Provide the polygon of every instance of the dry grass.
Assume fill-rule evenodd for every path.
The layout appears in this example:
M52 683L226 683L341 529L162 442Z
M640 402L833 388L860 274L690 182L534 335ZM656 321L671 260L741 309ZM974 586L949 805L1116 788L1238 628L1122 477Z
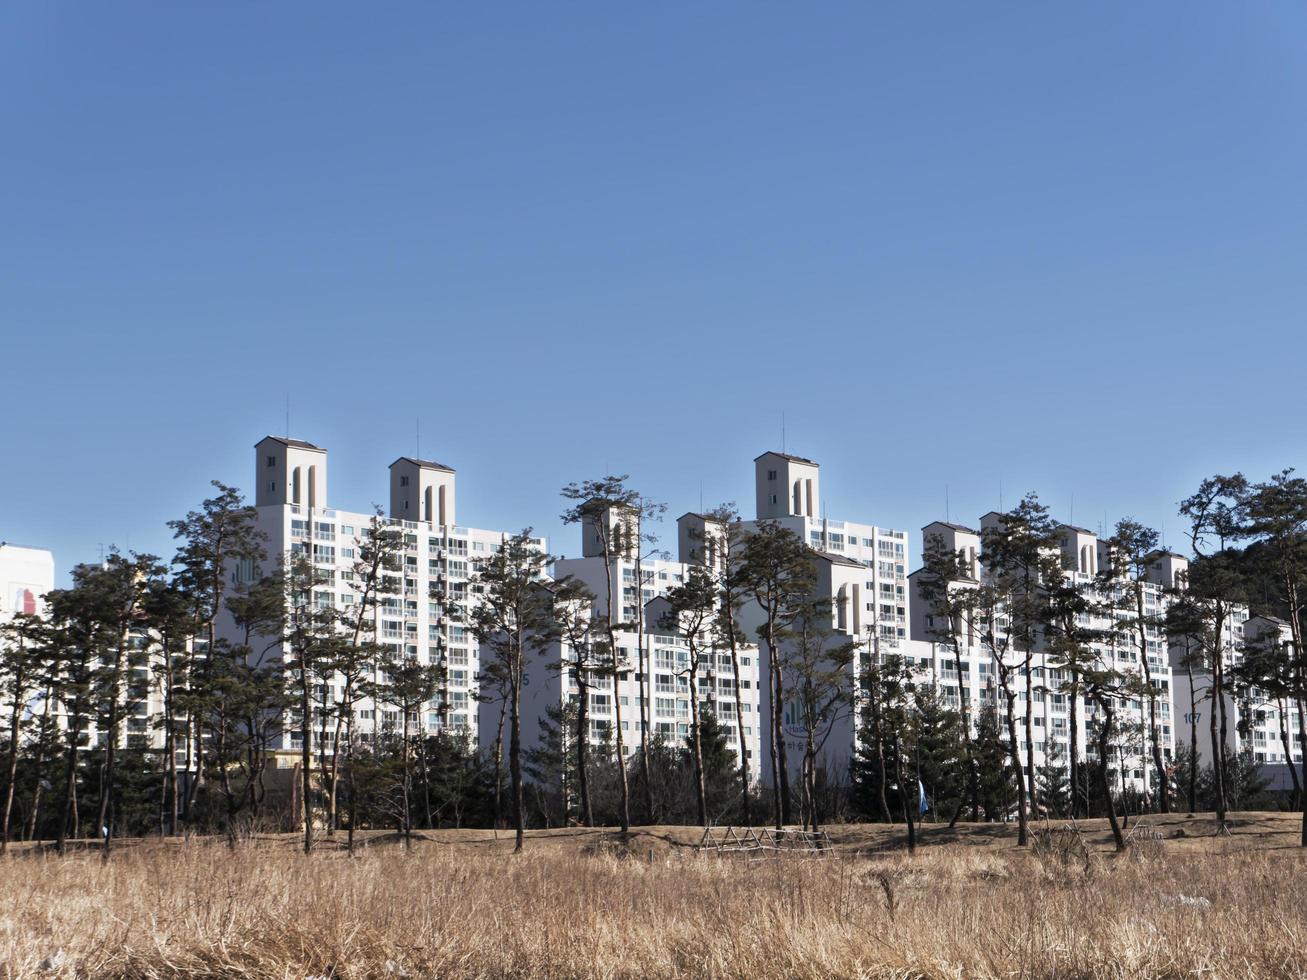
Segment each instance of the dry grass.
M1103 828L1090 826L1087 848L1054 839L1032 853L1013 848L1009 829L977 826L950 835L928 829L926 846L914 856L883 848L895 838L883 829L845 828L836 833L837 853L823 860L783 857L754 861L698 856L683 844L698 837L692 829L637 835L629 857L616 856L593 831L533 835L526 854L514 857L487 832L434 833L408 853L379 838L354 858L329 847L307 860L284 838L228 846L209 842L151 842L123 848L107 865L89 850L61 859L29 849L0 864L0 976L173 977L664 977L1286 977L1306 974L1307 909L1299 896L1303 861L1294 845L1295 820L1273 815L1241 815L1233 837L1212 837L1208 820L1149 820L1169 839L1142 852L1115 858L1106 849Z

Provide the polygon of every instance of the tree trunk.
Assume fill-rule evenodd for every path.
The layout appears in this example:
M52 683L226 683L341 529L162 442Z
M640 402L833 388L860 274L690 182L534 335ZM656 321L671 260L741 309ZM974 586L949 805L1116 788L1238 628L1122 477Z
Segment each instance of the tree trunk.
M1299 735L1298 739L1302 762L1299 764L1305 767L1301 770L1295 769L1291 753L1286 755L1290 770L1296 774L1301 771L1303 780L1307 781L1307 709L1302 698L1296 698L1295 702L1299 728ZM1300 847L1307 847L1307 787L1300 786L1300 781L1296 780L1295 784L1299 792L1299 800L1302 816L1302 824L1300 840Z
M605 562L607 603L607 618L605 624L609 647L609 653L613 682L614 731L621 792L619 817L621 831L624 835L630 832L630 801L629 783L621 723L621 701L618 695L620 684L620 653L614 624L613 567L610 541L605 537L603 556ZM637 583L637 605L641 597L642 584Z
M347 833L347 853L354 853L357 821L357 807L354 744L352 726L353 719L351 711L351 719L346 731L347 747L348 752L346 773L349 817L349 823Z
M622 834L629 834L630 828L629 781L622 729L621 702L618 692L620 687L620 660L615 637L612 641L611 654L614 696L613 701L615 738L617 759L620 776L621 797L620 812L620 826Z
M734 682L735 702L735 710L739 748L742 811L743 822L747 827L752 825L750 794L750 781L748 752L745 731L743 707L741 693L741 680L736 633L733 622L729 631L729 649Z
M774 729L774 767L777 775L776 790L778 799L776 807L777 829L792 823L792 805L790 794L787 752L784 728L784 690L777 650L774 616L769 618L767 630L769 657L771 666L773 695L772 702L772 722Z
M767 721L771 775L773 820L776 829L781 830L783 825L780 798L779 758L782 750L780 744L780 728L777 722L776 704L778 700L776 679L779 668L770 639L770 630L767 644L769 699L769 707Z
M401 704L400 708L403 716L401 725L402 737L401 749L403 762L402 775L403 821L402 825L405 850L411 850L412 840L411 766L409 704Z
M1298 586L1296 579L1290 574L1286 582L1286 596L1289 606L1289 620L1299 685L1307 681L1307 652L1304 648ZM1286 749L1286 762L1294 778L1295 791L1299 793L1299 802L1301 813L1300 846L1307 849L1307 792L1303 792L1291 754ZM1303 765L1307 767L1307 751L1302 747L1307 746L1307 718L1302 697L1295 697L1299 729L1299 739ZM1307 780L1307 768L1303 769L1304 777Z
M338 783L340 770L341 744L341 736L344 728L346 712L352 715L352 697L349 683L347 682L341 701L337 703L337 714L332 739L332 753L328 772L324 773L327 784L326 815L327 837L333 837L338 823ZM326 726L324 717L324 735Z
M306 856L311 854L313 841L311 790L312 770L310 678L307 666L301 666L301 693L300 701L301 723L301 800L303 823L303 851Z
M167 688L165 702L166 748L167 765L166 780L169 790L169 806L167 824L167 832L170 837L176 835L180 805L179 797L180 787L176 763L177 739L175 704L174 700L175 680L171 654L165 650L168 661L166 680Z
M125 630L119 640L119 645L116 655L114 680L110 690L109 715L105 742L104 777L100 801L96 830L102 841L102 857L107 860L111 854L112 831L112 819L110 805L114 792L116 769L116 756L120 719L120 701L122 697L122 683L127 637Z
M1225 779L1225 742L1227 735L1224 707L1224 695L1223 674L1221 662L1222 654L1218 641L1209 691L1212 702L1212 713L1210 721L1213 756L1214 788L1216 795L1217 819L1222 826L1225 822L1227 813L1227 803Z
M32 806L25 832L25 839L30 842L35 839L37 831L39 814L43 795L43 780L38 778L33 794Z
M1109 765L1108 760L1113 723L1113 714L1105 698L1099 698L1098 701L1104 713L1104 720L1099 732L1098 740L1100 763L1099 769L1101 782L1101 788L1104 794L1108 820L1112 831L1116 850L1123 851L1125 847L1122 831L1117 819L1108 774Z
M887 800L887 780L886 763L884 749L884 736L879 701L875 693L875 682L871 686L872 690L870 702L873 736L877 755L878 781L878 794L881 810L886 822L891 825L894 821Z
M1197 696L1194 686L1194 679L1192 667L1188 660L1188 651L1186 651L1186 670L1188 678L1191 706L1191 711L1189 715L1190 735L1190 763L1188 777L1188 812L1192 815L1196 810L1196 801L1198 766L1197 748L1198 744L1197 727Z
M524 846L525 816L525 803L522 779L521 755L520 696L520 680L515 669L511 671L510 690L510 779L515 835L514 853L521 853Z
M6 853L10 835L10 823L15 793L18 755L17 749L18 739L18 724L16 720L11 725L11 742L8 754L7 769L7 784L3 815L3 827L0 831L0 854ZM16 707L13 715L17 718L18 711Z
M1069 696L1069 722L1070 728L1069 743L1070 785L1070 816L1074 822L1079 812L1079 782L1080 778L1079 741L1079 716L1078 712L1079 692L1078 685L1073 683Z
M642 557L640 543L637 538L635 563L637 630L638 684L641 764L641 774L644 790L646 817L650 824L655 823L653 790L651 782L648 731L650 715L649 708L647 673L648 658L645 646ZM618 701L618 682L614 678L614 701Z
M693 774L695 785L697 812L699 825L706 828L708 823L700 731L700 715L697 682L697 652L691 645L690 652L691 668L689 672L692 734Z
M819 818L817 806L815 771L816 748L812 730L808 730L805 749L805 792L808 821L811 830L815 835L819 830Z
M7 762L6 794L4 803L2 827L0 827L0 854L6 853L10 837L10 824L15 794L18 763L21 716L23 708L25 680L25 673L20 663L15 669L12 691L14 698L10 719L10 741ZM17 656L23 657L21 650Z
M908 850L910 854L915 853L916 841L915 815L913 811L913 805L910 801L912 794L909 793L902 776L902 753L897 733L893 741L893 750L895 770L895 778L899 788L906 826ZM1019 843L1024 844L1024 821L1020 826L1021 839ZM1018 787L1022 783L1018 777ZM1015 727L1012 732L1015 736Z
M1287 705L1285 697L1279 697L1276 701L1280 740L1293 786L1294 799L1296 803L1301 803L1301 785L1297 770L1293 763L1292 754L1287 722Z
M504 725L509 701L505 697L501 702L493 750L494 760L493 827L498 830L502 823L502 771L503 737Z
M1160 732L1157 720L1157 693L1152 681L1151 666L1148 659L1144 604L1144 593L1141 581L1136 581L1134 588L1136 600L1136 615L1138 627L1140 660L1145 684L1148 693L1149 715L1149 736L1153 763L1158 785L1157 798L1162 813L1170 813L1168 780L1161 745Z
M74 820L76 804L76 764L77 742L80 735L80 705L76 705L68 735L68 748L66 756L64 811L58 834L56 846L58 853L62 855L66 852L66 845L69 829Z
M961 670L961 652L955 644L954 653L959 672L959 695L967 791L960 797L958 805L948 825L949 829L955 828L969 796L973 822L979 821L978 779L973 744L970 715L970 692L969 671L966 689L964 691Z
M1000 668L999 676L1006 706L1006 725L1009 737L1009 753L1016 777L1018 814L1018 846L1026 846L1028 842L1028 824L1026 786L1021 759L1015 716L1015 693L1010 690L1010 681L1004 668Z
M589 721L588 708L589 686L583 678L581 670L578 666L578 703L576 736L577 771L581 825L588 828L593 826L593 816L589 791L588 764ZM613 690L616 696L616 684Z
M319 743L318 762L324 809L324 837L333 838L334 804L335 789L334 780L334 767L335 745L332 746L332 766L328 761L328 743L329 669L324 671L322 703L319 730ZM226 770L224 766L223 770L224 786L226 779Z
M52 686L47 684L43 700L36 763L37 778L33 794L33 800L24 839L31 841L36 837L40 807L43 795L45 781L41 774L45 772L48 759L46 737L49 727L50 706L53 698Z
M1026 693L1026 707L1024 721L1025 749L1027 763L1026 778L1026 789L1031 813L1038 808L1038 798L1034 760L1033 718L1034 712L1034 690L1031 654L1028 647L1024 660L1024 673Z

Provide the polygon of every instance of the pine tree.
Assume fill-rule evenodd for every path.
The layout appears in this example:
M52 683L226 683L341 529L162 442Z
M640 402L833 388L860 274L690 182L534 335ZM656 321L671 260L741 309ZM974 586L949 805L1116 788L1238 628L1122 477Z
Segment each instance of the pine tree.
M1064 752L1058 743L1052 743L1053 747L1046 755L1044 763L1037 768L1037 778L1041 803L1047 815L1059 818L1071 816L1071 782Z
M1187 585L1192 616L1188 624L1196 650L1211 678L1212 709L1209 713L1209 736L1213 751L1213 793L1218 825L1224 824L1228 808L1227 775L1225 771L1229 721L1225 705L1229 694L1226 670L1228 647L1226 637L1231 628L1235 602L1239 599L1245 577L1229 547L1245 532L1244 510L1249 483L1240 473L1232 476L1219 475L1203 480L1195 493L1180 503L1180 513L1189 520L1189 541L1195 557L1188 570ZM1304 840L1307 844L1307 822L1304 823Z
M950 818L965 800L968 769L968 748L962 734L962 720L959 712L947 705L936 685L918 685L914 691L910 735L914 767L935 820L941 817Z
M718 607L717 586L711 571L701 565L693 565L682 582L666 593L667 612L664 621L656 625L672 630L686 639L688 655L684 669L677 674L687 678L691 711L690 740L692 777L695 793L698 825L708 827L708 817L701 737L701 707L698 674L702 659L711 662L716 650L711 627Z
M742 538L740 550L740 592L758 602L764 619L758 629L760 645L766 656L765 672L769 680L769 714L767 725L774 793L774 822L777 830L792 822L790 790L783 717L786 698L782 666L783 642L788 631L807 610L816 582L816 573L806 544L792 531L773 521L761 521Z
M712 711L705 711L699 721L699 753L705 791L705 807L709 824L726 823L740 799L734 784L737 767L736 756L725 730ZM688 735L682 749L688 769L693 767L693 737Z
M509 757L510 779L515 831L514 854L523 851L525 829L525 804L522 759L520 707L527 657L545 650L557 634L551 595L541 582L552 558L536 548L529 528L504 541L496 552L478 563L474 582L481 595L473 614L473 631L482 646L483 658L491 660L507 683L509 697L508 716L510 731Z
M45 622L35 615L18 614L9 622L0 624L0 682L4 683L0 701L8 709L6 781L5 798L0 836L0 855L6 852L10 838L10 824L16 792L21 746L25 728L25 716L29 709L29 697L39 683L41 676L41 652L45 637Z
M621 475L569 484L561 489L561 495L573 504L561 516L563 523L579 525L603 562L605 570L605 590L597 617L606 637L606 648L610 659L609 671L615 679L629 668L616 634L626 624L614 590L615 570L626 560L639 566L644 542L641 520L645 513L642 495L626 486L627 476ZM621 698L614 698L613 705L621 794L619 821L623 835L630 831L630 793L623 731ZM643 616L643 605L640 593L644 582L636 581L635 617ZM642 744L641 765L648 770L648 752L646 739ZM637 638L643 662L644 640L642 630ZM641 680L641 697L647 706L647 689ZM652 801L646 777L646 805L651 807ZM648 672L640 669L642 677ZM644 726L646 738L648 725Z
M577 702L570 699L559 705L547 705L545 713L537 722L538 744L523 750L524 773L529 777L546 826L567 826L572 818L577 755L570 750L570 741L576 728Z
M1012 810L1018 793L1019 779L1011 761L1011 755L1002 730L996 705L991 699L983 703L978 715L974 742L980 803L987 821L1004 820Z

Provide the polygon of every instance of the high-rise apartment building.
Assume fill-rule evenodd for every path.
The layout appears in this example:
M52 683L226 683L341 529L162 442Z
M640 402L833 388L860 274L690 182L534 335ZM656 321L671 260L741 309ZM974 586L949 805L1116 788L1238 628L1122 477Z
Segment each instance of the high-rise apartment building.
M691 698L697 699L701 711L715 715L732 751L739 752L737 701L743 718L743 736L753 772L757 775L761 727L758 650L751 642L737 648L741 671L738 689L727 649L709 650L706 636L700 641L695 691L691 690L689 671L689 640L665 615L666 605L656 601L684 582L692 563L638 555L639 533L598 535L595 526L582 524L582 557L555 561L554 578L570 577L584 584L596 598L595 610L603 616L611 594L614 620L627 627L617 632L622 670L616 679L598 674L589 678L591 734L595 744L614 740L617 713L620 709L623 746L629 759L641 743L641 687L647 692L649 733L681 746L690 733ZM577 680L557 665L573 655L559 642L551 655L553 666L533 665L523 713L525 745L537 740L545 708L578 696ZM621 515L606 510L600 520L636 522L634 512ZM608 562L603 555L603 540L632 544L613 544Z
M0 540L0 623L20 614L39 615L46 611L45 597L54 587L54 561L52 553L47 550L19 545Z
M394 654L445 667L442 690L419 714L417 729L431 733L443 730L466 732L475 742L478 734L477 696L480 655L468 618L475 596L470 586L477 560L492 553L511 532L466 527L456 520L456 472L445 464L402 456L389 466L389 512L381 519L403 533L402 568L393 574L393 592L384 596L374 614L375 638ZM310 558L315 570L314 603L348 611L359 600L353 565L374 513L337 508L329 494L327 450L300 440L268 436L255 445L255 501L259 527L267 536L268 568L300 556ZM365 699L357 707L356 729L362 737L401 726L397 708ZM327 679L318 699L328 704L340 696L341 677ZM301 732L292 726L282 735L280 751L299 750Z
M1183 586L1185 559L1166 551L1151 555L1146 579L1140 583L1144 605L1143 651L1137 629L1121 629L1123 592L1135 583L1124 580L1104 581L1099 572L1111 569L1110 544L1088 529L1061 524L1058 546L1062 575L1085 588L1094 599L1094 610L1083 613L1080 624L1099 638L1089 645L1095 661L1132 681L1134 691L1116 704L1116 736L1111 770L1118 784L1145 793L1157 782L1149 737L1149 703L1141 692L1144 672L1141 656L1147 657L1149 677L1156 692L1159 740L1165 760L1173 758L1175 734L1172 667L1162 623L1173 589ZM1073 725L1083 759L1095 759L1098 752L1091 732L1101 716L1099 705L1081 693L1073 707L1066 686L1069 676L1041 638L1030 651L1013 647L1003 653L1015 693L1019 747L1023 768L1068 764ZM1002 714L1004 707L997 676L998 662L973 617L961 622L956 644L945 638L947 625L920 595L928 573L923 567L910 576L916 599L913 606L911 660L924 680L937 684L946 704L960 708L964 698L973 723L981 711L993 706ZM951 584L955 589L978 585L986 580L982 544L985 532L1000 529L1003 515L992 511L981 518L979 530L947 522L933 522L922 529L923 541L936 540L961 557L969 577ZM1033 752L1026 751L1026 718L1031 720ZM1028 651L1030 670L1024 669Z
M858 681L870 659L901 651L908 643L909 599L906 570L910 540L904 532L874 525L826 517L821 495L819 463L787 453L767 452L755 458L755 516L741 525L747 533L766 521L790 531L810 550L816 581L812 599L829 603L830 646L854 642L856 654L848 668L849 691L858 691ZM817 765L835 783L843 782L859 744L860 710L855 701L824 723ZM721 532L709 515L687 514L677 524L682 561L710 564L719 558ZM787 769L796 774L802 764L806 731L789 696L781 711ZM768 670L774 660L760 639L760 696L763 775L769 773L773 748L766 733L772 701ZM740 625L749 639L756 639L766 616L757 603L747 603L739 614Z

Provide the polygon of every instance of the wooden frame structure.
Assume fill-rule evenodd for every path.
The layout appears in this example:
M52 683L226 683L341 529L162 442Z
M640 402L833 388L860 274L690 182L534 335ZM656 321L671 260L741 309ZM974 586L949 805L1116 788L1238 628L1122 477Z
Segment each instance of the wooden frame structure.
M730 854L744 854L750 856L759 856L769 853L784 853L824 857L833 854L832 842L825 831L808 831L802 830L727 826L706 828L695 849L696 853L709 853L719 856Z

